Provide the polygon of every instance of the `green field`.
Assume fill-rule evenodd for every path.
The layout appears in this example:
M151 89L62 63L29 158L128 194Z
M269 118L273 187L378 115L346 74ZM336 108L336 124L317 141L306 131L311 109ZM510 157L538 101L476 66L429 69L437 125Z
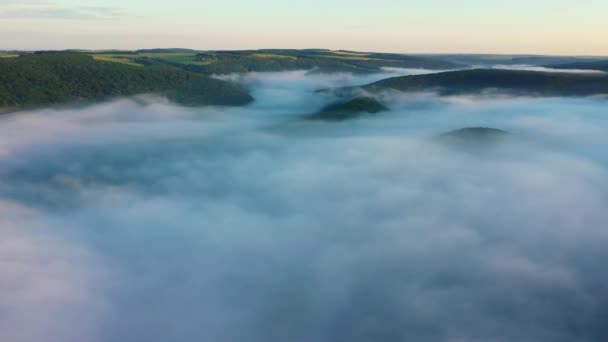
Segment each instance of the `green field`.
M276 58L283 59L296 60L297 58L292 56L288 56L276 54L264 53L255 53L251 56L259 58Z
M112 62L130 65L135 66L142 66L144 65L140 64L134 62L129 58L122 55L92 55L95 60L101 61Z
M164 60L176 63L189 64L198 62L199 60L197 57L196 53L143 53L137 55L140 57Z
M454 69L461 66L436 58L419 57L396 54L382 54L347 51L335 51L319 49L297 50L284 50L276 49L232 51L200 51L180 49L156 49L154 50L124 51L95 51L85 52L97 60L132 65L167 65L181 68L191 72L198 72L208 74L225 74L230 73L299 70L317 70L323 72L345 72L366 73L380 71L382 67L424 68L431 69Z
M342 56L361 57L369 56L369 53L365 53L348 51L332 51L332 53L338 55Z
M347 55L341 54L331 55L327 54L329 55L319 56L322 58L331 58L345 60L359 60L368 61L370 60L383 61L383 59L376 59L367 57L365 57L370 55Z

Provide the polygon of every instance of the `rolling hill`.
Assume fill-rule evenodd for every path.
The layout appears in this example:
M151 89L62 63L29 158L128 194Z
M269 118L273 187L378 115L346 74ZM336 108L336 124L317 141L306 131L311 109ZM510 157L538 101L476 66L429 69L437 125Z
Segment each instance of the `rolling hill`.
M406 76L389 78L363 86L328 89L321 89L317 92L333 93L339 100L316 114L311 118L337 118L341 120L352 118L363 112L375 113L377 108L387 109L374 95L387 91L412 92L435 92L442 96L457 95L503 95L536 97L545 96L581 96L608 95L608 74L600 73L565 73L494 69L471 69L465 70Z
M543 55L495 54L442 54L438 55L419 55L423 57L434 57L439 58L456 63L474 66L487 67L498 65L517 65L540 66L550 66L560 64L597 61L607 59L604 57L575 56L547 56Z
M361 87L349 89L351 90L361 89L372 92L378 92L391 89L405 92L428 91L436 91L440 94L445 95L495 93L524 96L586 96L604 94L608 94L608 74L593 74L559 73L513 70L489 69L473 69L431 74L396 77L383 80Z
M608 72L608 60L599 60L601 61L581 62L569 63L553 65L546 65L549 67L556 69L565 69L588 70L595 70Z
M94 100L116 96L123 96L147 93L157 93L165 95L181 103L192 105L241 105L252 101L251 96L242 88L234 84L167 66L144 67L96 60L89 56L78 53L62 52L60 53L39 53L23 55L19 57L0 59L0 107L24 107L66 103L75 101Z
M450 70L464 67L467 65L446 61L438 57L427 57L396 54L359 52L349 51L335 51L320 49L293 50L283 49L246 50L238 51L199 51L184 49L151 49L134 51L97 51L88 53L96 59L134 65L166 65L178 67L189 71L210 74L220 74L254 72L269 72L299 70L315 70L319 72L342 72L367 73L380 71L384 67L407 68L420 68L436 70Z

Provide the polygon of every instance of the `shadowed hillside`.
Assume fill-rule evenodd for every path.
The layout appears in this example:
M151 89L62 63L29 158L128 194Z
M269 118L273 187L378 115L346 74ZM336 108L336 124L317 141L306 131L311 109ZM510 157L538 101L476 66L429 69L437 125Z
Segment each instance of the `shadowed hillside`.
M548 65L547 67L558 69L566 69L589 70L595 70L604 71L608 72L608 60L602 60L600 61L585 62L565 63L566 64Z
M405 92L426 91L432 90L444 95L475 94L485 92L527 96L585 96L601 94L608 94L608 75L598 74L575 74L493 69L475 69L470 70L447 72L432 74L397 77L384 80L362 87L365 90L375 92L391 89Z

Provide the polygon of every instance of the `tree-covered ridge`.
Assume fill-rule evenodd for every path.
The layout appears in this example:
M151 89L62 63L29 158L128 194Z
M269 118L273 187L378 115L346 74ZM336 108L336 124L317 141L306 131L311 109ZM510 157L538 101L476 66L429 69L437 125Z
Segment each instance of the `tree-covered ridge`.
M228 51L206 52L198 55L205 64L197 67L207 72L219 73L261 71L308 70L314 69L320 72L355 72L360 73L380 71L384 67L407 68L420 68L440 70L447 70L461 67L463 66L436 58L430 58L393 54L369 53L346 51L314 50L259 50L255 51L240 51L232 52Z
M317 90L324 93L330 93L342 100L323 109L311 118L318 118L349 119L362 112L374 112L363 108L387 108L372 96L387 91L414 92L435 92L441 95L503 95L526 96L583 96L608 95L608 73L569 73L492 69L470 69L465 70L396 77L383 80L362 86ZM477 132L474 130L463 133Z
M350 51L335 51L319 49L292 50L286 49L245 50L241 51L197 51L185 49L153 49L133 51L105 51L87 52L95 58L100 60L133 65L168 65L178 67L190 71L212 74L221 74L257 71L262 72L298 70L316 70L320 72L343 72L366 73L379 71L384 67L413 68L421 68L439 70L449 70L463 67L464 65L443 60L438 57L426 57L396 54L358 52Z
M586 96L604 94L608 94L608 74L562 73L491 69L473 69L432 74L397 77L382 80L363 87L365 90L374 92L391 89L407 92L433 90L445 95L458 94L475 94L483 92L493 92L526 96Z
M251 97L241 88L227 82L188 72L176 68L165 66L142 67L96 60L89 56L78 53L61 52L63 53L45 53L29 54L14 58L0 58L0 107L18 107L57 104L81 100L89 100L115 96L124 96L145 93L162 93L176 99L184 98L173 94L177 89L198 87L202 92L196 96L190 95L187 102L191 104L241 104L251 101Z
M579 56L527 55L512 54L443 54L439 55L419 55L425 57L436 57L457 63L481 67L489 67L497 65L516 65L539 66L550 66L560 64L597 61L605 59L607 57Z
M588 70L595 70L608 72L608 60L599 60L601 61L581 62L569 63L553 65L546 66L557 69L565 69Z

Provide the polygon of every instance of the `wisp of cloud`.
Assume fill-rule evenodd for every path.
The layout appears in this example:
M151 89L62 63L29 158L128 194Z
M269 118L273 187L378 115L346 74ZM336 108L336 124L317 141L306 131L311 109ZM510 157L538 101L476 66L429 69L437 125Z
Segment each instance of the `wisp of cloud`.
M289 72L230 76L250 88L258 101L244 108L184 108L155 97L145 96L76 108L53 108L5 115L0 120L0 340L13 342L140 341L253 341L329 342L334 341L600 341L608 339L608 278L602 263L608 256L608 160L603 149L608 143L605 99L444 97L428 94L385 94L390 111L341 123L303 120L334 99L314 89L366 83L387 75L368 76L310 74ZM436 135L470 126L494 127L511 132L504 142L473 151L437 142ZM388 75L409 71L387 70Z

